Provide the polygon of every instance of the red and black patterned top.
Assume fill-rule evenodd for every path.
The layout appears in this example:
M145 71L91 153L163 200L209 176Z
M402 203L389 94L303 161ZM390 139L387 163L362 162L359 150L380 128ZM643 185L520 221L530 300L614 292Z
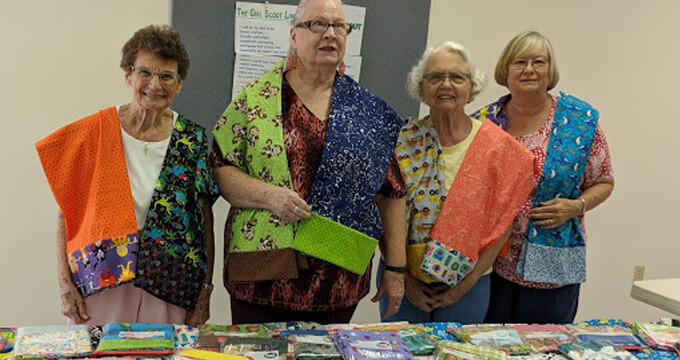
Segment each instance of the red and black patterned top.
M308 257L309 268L299 272L299 278L269 281L229 283L225 281L225 286L232 297L241 300L258 304L285 308L297 311L331 311L356 305L369 291L371 270L370 265L364 275L360 276L322 260ZM303 199L307 199L316 173L321 161L324 143L328 126L326 121L320 119L307 109L283 76L282 93L283 136L288 163L294 188ZM394 154L379 193L388 197L399 198L405 196L406 188ZM214 169L231 164L223 157L217 144L213 142L211 158ZM231 210L225 228L225 252L229 249L231 218Z

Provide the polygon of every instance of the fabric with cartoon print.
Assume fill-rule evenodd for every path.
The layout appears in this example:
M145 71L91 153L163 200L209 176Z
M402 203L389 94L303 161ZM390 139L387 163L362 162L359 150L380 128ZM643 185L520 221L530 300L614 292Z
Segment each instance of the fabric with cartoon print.
M209 201L211 206L219 193L212 177L212 171L208 164L207 133L205 129L180 115L176 120L164 162L152 196L150 206L140 238L135 286L139 287L160 299L188 310L193 309L200 293L207 271L207 248L205 236L203 208L205 201Z
M579 186L583 178L598 122L599 112L586 102L561 92L557 102L542 174L532 207L537 207L539 203L548 201L558 196L571 199L576 198L580 192ZM571 284L585 282L585 241L578 218L571 218L557 228L551 229L543 229L534 225L530 219L527 226L526 237L516 270L526 281L559 284ZM471 116L478 118L487 118L507 130L507 119L501 107L510 99L508 94L494 103L481 109Z
M84 297L113 286L117 286L130 281L135 277L138 237L132 197L124 155L120 126L116 108L110 107L65 126L35 144L48 182L65 220L66 251L73 282Z
M408 261L410 274L423 282L441 281L453 286L475 267L480 254L500 239L513 220L531 189L534 166L534 156L515 140L490 122L484 122L472 141L459 170L447 194L445 187L444 160L435 127L431 118L428 116L422 119L412 118L402 128L396 150L408 192L407 198L408 242ZM511 159L504 155L512 153Z
M335 82L327 131L321 160L307 200L314 212L375 238L382 234L382 227L373 197L381 187L389 164L402 120L385 102L373 95L346 76L337 76ZM225 159L251 176L270 184L294 189L285 149L282 122L281 90L285 58L254 82L245 87L225 111L212 133ZM238 208L232 215L231 238L228 248L231 257L244 252L262 252L289 249L293 241L296 224L284 224L271 210ZM281 269L268 269L269 280L260 278L262 272L253 272L254 279L239 277L239 281L272 280L298 277L298 269L294 256L290 262L280 265ZM250 264L254 269L268 266L262 261L266 256L254 257Z

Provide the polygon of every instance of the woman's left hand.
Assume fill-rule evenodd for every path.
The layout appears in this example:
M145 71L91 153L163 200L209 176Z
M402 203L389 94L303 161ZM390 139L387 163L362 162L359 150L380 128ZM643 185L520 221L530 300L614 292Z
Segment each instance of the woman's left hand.
M535 225L543 229L553 229L563 224L569 219L580 215L582 210L582 202L578 199L573 200L569 199L557 197L553 199L545 202L540 202L538 207L531 209L528 214L529 219L532 219Z
M383 317L387 318L397 313L401 305L404 294L404 280L405 274L391 271L384 271L376 295L370 300L373 302L378 302L383 296L387 296L387 309Z
M200 294L194 309L190 312L188 312L185 321L186 325L192 326L196 327L207 322L210 316L210 301L211 291L201 290Z
M437 294L434 297L436 301L434 308L444 308L449 306L458 302L462 296L469 291L469 287L467 287L465 283L461 282L452 287L446 286L447 287Z

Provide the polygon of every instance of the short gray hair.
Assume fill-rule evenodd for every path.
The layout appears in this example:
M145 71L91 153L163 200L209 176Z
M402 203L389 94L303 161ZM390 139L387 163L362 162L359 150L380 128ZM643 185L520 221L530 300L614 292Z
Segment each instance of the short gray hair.
M425 69L429 60L433 54L441 50L445 50L459 54L468 65L470 69L472 88L470 99L471 102L476 95L480 93L486 80L486 76L484 72L476 68L468 51L463 45L452 41L447 41L429 48L425 51L420 59L407 75L407 90L410 96L417 100L422 101L421 90L421 86Z

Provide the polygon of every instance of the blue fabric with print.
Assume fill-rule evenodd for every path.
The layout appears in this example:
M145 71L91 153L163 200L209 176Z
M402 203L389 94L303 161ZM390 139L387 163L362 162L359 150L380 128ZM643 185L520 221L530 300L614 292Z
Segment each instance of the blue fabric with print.
M393 155L397 138L403 121L395 111L382 100L345 75L337 77L332 98L328 127L322 159L312 186L308 201L314 212L375 238L382 236L382 227L374 197L382 185L391 159Z

